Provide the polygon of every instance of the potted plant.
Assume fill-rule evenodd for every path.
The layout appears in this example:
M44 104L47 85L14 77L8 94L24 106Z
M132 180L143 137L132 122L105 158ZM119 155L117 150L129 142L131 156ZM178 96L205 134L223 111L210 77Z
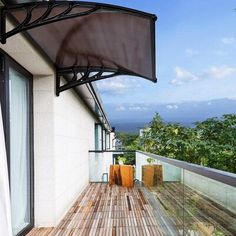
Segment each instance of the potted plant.
M127 160L125 157L119 156L118 155L117 160L119 165L112 165L110 166L109 179L109 185L118 184L116 185L121 185L125 187L133 187L134 171L134 169L132 165L125 165Z
M149 187L158 185L162 185L163 181L162 165L160 165L154 164L156 160L153 158L149 157L145 160L148 162L148 165L143 165L142 168L142 182L143 182L145 186Z
M153 164L155 161L155 159L150 157L145 160L150 164Z
M119 156L118 155L118 159L117 157L119 165L124 165L124 164L126 160L126 158Z

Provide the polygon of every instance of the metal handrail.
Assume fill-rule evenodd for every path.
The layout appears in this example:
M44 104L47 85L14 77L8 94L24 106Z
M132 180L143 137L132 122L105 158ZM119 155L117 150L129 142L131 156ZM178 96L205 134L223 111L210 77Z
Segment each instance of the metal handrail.
M211 168L205 167L199 165L193 164L187 162L174 159L161 156L151 153L149 153L141 151L137 151L135 152L140 153L147 156L147 157L151 157L155 159L175 166L195 173L209 178L223 183L231 186L236 187L236 174L231 173Z
M123 152L126 153L134 153L137 151L135 150L89 150L89 153L101 153L108 152L123 153Z

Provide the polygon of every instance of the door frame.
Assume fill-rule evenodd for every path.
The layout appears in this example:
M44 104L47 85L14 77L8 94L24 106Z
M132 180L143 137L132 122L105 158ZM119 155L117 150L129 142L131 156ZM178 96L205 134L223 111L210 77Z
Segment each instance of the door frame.
M3 121L5 140L7 159L8 166L9 184L10 186L10 118L9 83L9 68L11 67L18 72L26 77L29 81L29 141L29 170L30 184L29 182L30 190L30 204L29 202L30 210L30 223L15 236L21 236L25 235L33 228L34 224L34 129L33 122L34 118L33 109L33 78L32 74L25 69L18 63L6 53L0 49L0 96L2 111ZM10 188L11 193L11 185Z

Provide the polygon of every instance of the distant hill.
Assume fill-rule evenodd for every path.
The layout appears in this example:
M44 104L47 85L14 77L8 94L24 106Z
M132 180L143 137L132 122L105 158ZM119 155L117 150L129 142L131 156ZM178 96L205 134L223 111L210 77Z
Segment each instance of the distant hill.
M236 100L230 99L217 99L219 100L214 100L195 102L172 103L166 104L151 104L147 105L143 104L122 104L122 109L118 109L114 105L110 104L106 104L106 109L110 119L112 126L115 126L117 131L130 132L138 132L138 130L148 124L152 119L155 113L158 112L165 121L173 123L179 123L185 126L193 126L194 122L201 121L211 117L219 117L225 114L236 114Z
M148 126L149 122L136 122L124 123L120 122L122 123L112 123L112 127L113 126L115 127L117 132L121 132L134 133L139 133L139 130L144 127L147 126ZM181 123L181 125L188 127L192 127L195 125L192 123ZM169 122L172 123L177 123L175 122ZM179 123L181 122L176 122Z
M148 123L142 122L136 122L124 123L120 122L122 123L112 123L112 127L113 125L116 129L116 131L121 132L138 133L141 128L145 127Z

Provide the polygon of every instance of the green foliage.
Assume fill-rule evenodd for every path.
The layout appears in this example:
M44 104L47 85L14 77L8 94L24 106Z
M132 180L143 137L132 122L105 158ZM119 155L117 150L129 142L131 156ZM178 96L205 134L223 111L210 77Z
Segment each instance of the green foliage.
M126 160L127 161L125 157L120 156L119 155L117 159L119 163L122 162L124 164L126 164Z
M145 129L143 136L139 138L140 145L142 150L177 159L197 164L230 172L236 173L236 115L232 114L225 115L221 118L211 118L204 121L196 123L195 127L193 128L184 127L179 124L173 124L165 123L161 118L159 114L156 114L150 124L149 128Z
M137 150L141 148L138 134L128 133L117 133L117 138L121 140L123 148L123 149L128 150ZM135 154L133 153L124 153L123 155L126 160L125 160L124 164L130 165L134 165L135 163Z
M150 164L154 163L155 161L156 160L150 157L145 160Z
M121 133L117 133L116 136L119 140L121 140L123 148L124 147L126 148L124 149L132 150L130 149L136 145L138 145L138 142L134 142L138 139L138 134L129 133L125 133L119 132Z

